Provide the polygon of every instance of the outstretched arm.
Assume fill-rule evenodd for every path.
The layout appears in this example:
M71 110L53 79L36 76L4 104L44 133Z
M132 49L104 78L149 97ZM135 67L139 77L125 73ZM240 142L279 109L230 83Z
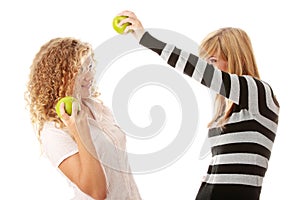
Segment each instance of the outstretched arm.
M129 11L125 11L119 14L129 16L121 24L128 22L132 25L127 27L127 32L133 32L134 36L139 40L140 44L152 50L162 57L169 65L200 82L203 85L230 100L241 107L239 109L247 109L254 114L262 113L271 120L276 122L278 116L279 106L273 94L271 87L267 84L250 76L240 76L222 71L195 55L188 52L186 52L172 44L168 44L153 37L150 33L145 31L140 21L135 14Z

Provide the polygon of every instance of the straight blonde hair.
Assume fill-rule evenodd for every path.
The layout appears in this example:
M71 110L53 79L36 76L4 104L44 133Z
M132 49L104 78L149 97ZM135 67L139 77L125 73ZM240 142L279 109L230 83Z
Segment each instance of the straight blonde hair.
M215 54L220 55L223 59L227 61L228 67L228 72L232 74L237 74L238 76L245 75L249 75L258 79L260 78L254 54L252 45L249 37L246 32L238 28L227 27L216 30L210 33L204 38L199 47L199 56L204 59L208 59L210 57ZM218 94L215 99L214 105L215 111L213 117L211 121L208 125L210 127L215 123L221 126L227 121L231 114L233 109L233 102Z

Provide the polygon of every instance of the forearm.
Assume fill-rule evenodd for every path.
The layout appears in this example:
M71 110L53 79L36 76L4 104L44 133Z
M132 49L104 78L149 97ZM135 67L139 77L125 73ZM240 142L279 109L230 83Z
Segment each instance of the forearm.
M188 52L183 51L183 50L176 47L175 45L166 43L157 39L147 32L145 32L143 36L141 38L139 42L142 45L151 50L155 52L171 66L191 77L195 74L200 72L202 77L203 77L206 66L207 63L198 57ZM196 68L196 66L202 68L199 72ZM199 64L201 64L204 66L199 66Z
M147 32L145 32L141 39L139 43L149 49L155 52L171 66L183 73L198 81L203 85L214 91L219 94L224 96L229 99L238 104L239 102L239 90L245 88L239 87L239 82L237 76L222 71L209 64L204 60L193 54L178 48L174 45L163 42L157 39ZM232 89L233 93L230 93Z
M98 158L95 148L93 144L87 115L84 110L78 112L78 107L77 102L73 102L72 109L72 115L70 116L66 114L62 103L60 109L62 116L62 120L66 125L70 134L76 143L78 149L78 153L70 156L65 159L60 163L59 168L65 175L85 193L98 200L103 200L106 196L106 180L103 168Z
M83 191L91 196L96 199L105 199L106 195L106 181L105 174L100 161L95 157L94 148L90 137L85 137L84 139L79 136L76 136L75 139L77 143L79 152L79 167L80 169L78 175L78 187Z

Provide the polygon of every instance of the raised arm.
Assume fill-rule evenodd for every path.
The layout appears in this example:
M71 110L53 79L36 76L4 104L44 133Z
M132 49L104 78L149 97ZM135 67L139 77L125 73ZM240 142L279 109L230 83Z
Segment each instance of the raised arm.
M228 98L235 103L241 105L246 104L245 100L247 100L247 84L244 84L243 78L241 78L236 75L232 75L222 71L212 65L201 59L195 55L178 48L174 45L165 43L155 38L149 33L145 32L140 41L140 44L153 51L160 55L168 64L176 69L181 72L193 78L198 81L205 86L218 93Z
M125 15L129 17L121 23L129 22L132 25L127 27L127 32L132 31L134 35L139 41L140 44L149 49L155 52L159 55L171 66L183 73L193 78L198 81L203 85L232 101L240 107L240 109L248 109L251 113L256 114L261 113L273 121L277 121L277 114L279 110L279 106L273 94L271 87L267 84L250 76L239 76L222 71L197 56L183 50L174 45L163 42L153 37L150 33L145 31L141 23L134 13L129 11L125 11L119 14L121 15Z
M60 170L75 184L84 192L89 195L95 199L100 200L104 200L106 197L106 180L104 172L100 161L93 156L89 151L92 149L87 149L87 144L91 148L93 144L92 143L90 135L90 131L86 113L83 110L77 113L78 106L73 105L72 117L67 115L64 111L64 105L62 102L60 109L64 123L66 124L70 133L73 137L77 144L78 149L78 153L75 154L65 159L59 166Z

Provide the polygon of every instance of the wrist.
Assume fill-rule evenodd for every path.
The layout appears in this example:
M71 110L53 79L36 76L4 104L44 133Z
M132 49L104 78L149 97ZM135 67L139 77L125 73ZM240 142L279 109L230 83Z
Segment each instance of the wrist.
M133 34L134 34L135 37L139 42L143 36L144 35L146 31L143 29L138 29L136 30L135 30Z

